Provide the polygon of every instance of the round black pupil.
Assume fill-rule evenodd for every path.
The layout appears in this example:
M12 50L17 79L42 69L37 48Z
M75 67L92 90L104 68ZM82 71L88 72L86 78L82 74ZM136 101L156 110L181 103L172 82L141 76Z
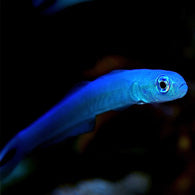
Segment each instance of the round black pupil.
M163 89L167 88L166 87L166 83L163 81L160 82L160 87Z

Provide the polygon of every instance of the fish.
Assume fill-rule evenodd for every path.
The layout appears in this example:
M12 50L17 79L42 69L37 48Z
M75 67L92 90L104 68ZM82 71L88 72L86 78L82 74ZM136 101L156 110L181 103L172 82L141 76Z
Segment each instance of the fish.
M139 172L141 173L131 173L119 180L114 182L102 179L96 178L82 181L71 187L66 185L65 186L61 186L56 189L54 189L52 194L55 195L63 194L68 195L72 195L76 194L78 195L82 194L99 195L131 195L142 194L146 194L146 193L150 187L151 180L149 176L149 175Z
M1 179L6 177L26 155L38 147L49 144L55 144L63 141L70 137L80 135L91 131L94 129L96 117L98 115L112 110L117 111L128 108L130 106L135 104L160 103L175 100L184 97L188 90L187 83L181 75L173 71L156 69L134 69L132 70L114 70L109 73L99 77L95 80L86 82L72 91L60 102L50 110L31 124L14 136L0 152L0 175Z
M80 4L80 3L92 1L93 0L32 0L32 3L33 7L37 8L41 7L45 7L45 8L42 13L45 14L53 14L58 12L68 7L72 6L76 4Z

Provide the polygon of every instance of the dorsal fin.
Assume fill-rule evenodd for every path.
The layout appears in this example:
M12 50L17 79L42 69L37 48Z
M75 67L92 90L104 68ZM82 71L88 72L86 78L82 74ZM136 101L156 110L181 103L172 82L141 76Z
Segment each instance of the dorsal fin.
M123 69L122 69L118 69L116 70L112 70L112 71L102 75L100 78L104 78L105 77L114 75L120 73L128 71Z
M73 88L70 89L65 96L65 98L69 97L70 96L81 89L82 88L86 86L91 82L89 81L84 81L80 82L74 85Z
M123 72L124 72L128 70L120 69L116 69L118 70L113 70L106 75L110 75Z

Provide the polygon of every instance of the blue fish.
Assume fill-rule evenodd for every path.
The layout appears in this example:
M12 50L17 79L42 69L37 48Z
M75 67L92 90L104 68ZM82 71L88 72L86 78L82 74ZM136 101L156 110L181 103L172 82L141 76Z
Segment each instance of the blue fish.
M85 2L91 1L93 0L32 0L32 5L36 8L41 7L39 6L44 6L45 3L45 7L46 7L44 11L43 10L43 14L53 14L62 10L66 8L66 7L73 6L73 5Z
M0 174L2 178L8 175L17 164L19 162L24 158L26 154L30 152L37 147L48 143L53 144L64 140L69 137L79 135L93 130L96 115L112 110L118 110L123 109L135 104L154 103L158 103L170 101L183 97L187 92L188 88L186 83L182 76L175 72L164 70L134 69L136 70L116 70L100 77L93 81L88 82L64 98L61 102L32 124L20 132L14 137L8 143L3 149L0 154Z

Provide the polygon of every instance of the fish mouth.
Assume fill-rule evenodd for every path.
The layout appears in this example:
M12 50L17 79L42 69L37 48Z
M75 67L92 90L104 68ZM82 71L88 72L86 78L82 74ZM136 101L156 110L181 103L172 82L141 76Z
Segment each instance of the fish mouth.
M188 89L188 87L186 83L182 83L179 88L180 93L181 93L180 97L182 97L187 93Z

